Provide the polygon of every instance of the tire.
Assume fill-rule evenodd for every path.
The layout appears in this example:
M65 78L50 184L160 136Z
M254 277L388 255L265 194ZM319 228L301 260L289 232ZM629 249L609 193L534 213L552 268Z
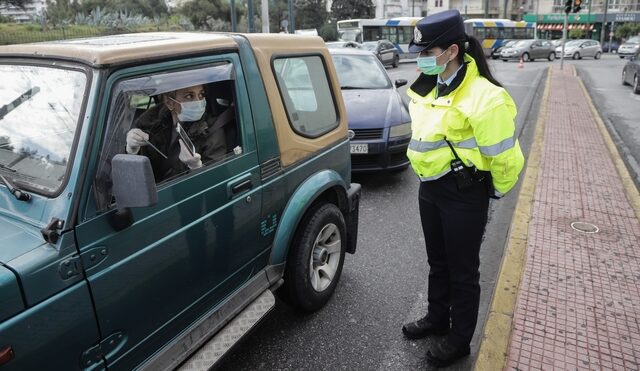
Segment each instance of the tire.
M601 54L600 52L599 52L597 52L594 57L594 59L598 60L599 58L600 60Z
M620 59L624 59L624 56L619 56Z
M284 277L284 284L278 292L286 302L302 312L313 312L324 306L331 297L340 278L346 250L346 225L343 215L336 205L328 203L316 204L306 213L299 225L288 255Z
M501 60L504 62L508 62L508 60L506 59Z
M580 59L580 54L577 52L573 54L572 58L573 60L577 60Z
M522 58L524 62L529 62L530 60L530 55L526 52L522 54Z
M548 61L554 61L555 59L555 52L551 52L553 53L550 53L548 57Z
M640 77L637 75L634 76L633 85L633 92L636 94L640 94Z
M399 56L397 55L395 55L393 61L392 66L393 68L397 68L399 64Z
M629 85L626 81L626 72L627 71L623 70L622 75L622 85L624 86Z

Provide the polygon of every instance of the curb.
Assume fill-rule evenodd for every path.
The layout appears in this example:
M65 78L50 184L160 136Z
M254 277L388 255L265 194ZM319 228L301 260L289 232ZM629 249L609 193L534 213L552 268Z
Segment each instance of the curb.
M505 367L515 305L523 271L528 234L528 227L543 147L545 119L548 108L548 100L552 70L549 69L541 102L533 140L527 163L524 177L510 228L507 244L498 276L491 305L485 325L474 369L481 371L501 370Z
M620 153L620 151L614 142L611 134L608 130L606 124L600 116L584 83L581 77L578 75L578 80L594 118L608 150L617 172L620 177L627 196L628 201L634 210L637 218L640 220L640 193L623 159L624 152L625 148L622 148L623 153Z

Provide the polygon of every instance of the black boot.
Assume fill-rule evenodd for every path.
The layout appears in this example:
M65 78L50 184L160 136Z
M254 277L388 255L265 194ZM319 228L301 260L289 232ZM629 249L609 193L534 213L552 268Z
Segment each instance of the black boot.
M418 339L426 337L432 335L444 335L448 333L449 327L448 325L436 324L432 322L425 315L425 317L414 322L408 323L402 326L402 330L405 336L410 339Z
M445 338L441 341L436 343L427 353L427 359L430 364L439 367L445 367L470 354L470 348L468 344L462 345L458 345L456 344L448 338Z

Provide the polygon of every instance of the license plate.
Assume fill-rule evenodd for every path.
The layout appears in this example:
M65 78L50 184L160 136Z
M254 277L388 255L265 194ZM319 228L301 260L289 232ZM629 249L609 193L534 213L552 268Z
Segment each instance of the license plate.
M368 152L368 144L351 144L350 147L350 153L353 154L367 154Z

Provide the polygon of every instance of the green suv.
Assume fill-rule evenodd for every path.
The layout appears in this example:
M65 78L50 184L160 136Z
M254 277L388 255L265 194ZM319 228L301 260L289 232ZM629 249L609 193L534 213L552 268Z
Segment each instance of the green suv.
M0 366L1 370L145 369L198 369L213 366L240 337L249 331L275 304L274 291L301 311L316 311L329 300L339 280L345 255L356 250L360 185L349 182L351 170L347 118L331 57L320 37L286 35L187 33L153 33L124 35L0 47L0 309Z

